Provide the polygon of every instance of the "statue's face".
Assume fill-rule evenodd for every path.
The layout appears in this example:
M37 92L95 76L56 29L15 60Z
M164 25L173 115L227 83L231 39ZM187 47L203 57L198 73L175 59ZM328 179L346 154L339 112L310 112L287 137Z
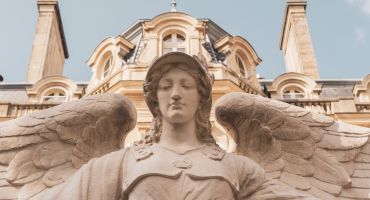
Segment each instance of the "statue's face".
M195 114L198 107L199 101L199 96L197 87L197 83L191 75L185 71L175 68L164 75L159 81L158 86L157 94L159 106L160 111L164 120L171 123L184 123L194 119Z

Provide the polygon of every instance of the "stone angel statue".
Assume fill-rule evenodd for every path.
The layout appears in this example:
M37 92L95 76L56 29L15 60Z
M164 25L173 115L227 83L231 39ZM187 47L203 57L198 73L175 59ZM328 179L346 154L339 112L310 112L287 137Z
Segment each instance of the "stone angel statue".
M198 59L183 53L174 52L166 54L154 61L148 70L144 85L144 98L153 116L152 126L147 136L130 147L120 148L120 142L133 127L137 118L133 104L123 97L109 94L87 97L75 102L62 105L24 117L0 124L0 199L93 199L150 200L235 199L239 200L282 199L369 199L370 165L370 146L368 142L370 129L336 122L331 119L282 102L242 93L232 93L220 98L215 106L217 120L234 139L238 145L235 153L227 153L217 145L211 133L210 113L212 105L212 78Z
M312 194L318 198L327 200L334 199L370 199L370 129L335 121L329 117L311 112L299 107L282 102L248 94L238 93L231 93L220 98L216 103L216 114L217 120L237 143L236 153L247 156L255 161L264 168L267 177L279 180L299 190Z
M119 95L108 94L85 97L78 101L67 103L12 120L0 123L0 200L15 199L41 199L41 194L66 181L83 165L93 158L102 156L106 154L120 149L120 142L131 129L133 129L136 123L136 110L131 102L127 99Z

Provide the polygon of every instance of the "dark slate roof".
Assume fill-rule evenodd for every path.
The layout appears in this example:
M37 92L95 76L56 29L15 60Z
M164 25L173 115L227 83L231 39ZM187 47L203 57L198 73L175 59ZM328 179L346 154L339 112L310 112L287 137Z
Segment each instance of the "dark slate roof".
M29 102L29 98L26 92L26 86L30 86L30 84L18 83L14 83L16 84L0 84L0 100L1 102L20 103L25 103Z
M319 96L319 98L333 98L354 97L353 94L354 85L362 83L360 79L347 80L345 79L339 80L341 79L334 79L332 80L317 80L316 83L318 84L322 84L321 92ZM260 83L262 88L266 85L267 86L271 86L273 81L274 80L259 80Z
M359 80L321 80L317 81L318 84L322 84L322 89L319 98L327 98L346 97L354 97L353 92L354 86L360 82Z

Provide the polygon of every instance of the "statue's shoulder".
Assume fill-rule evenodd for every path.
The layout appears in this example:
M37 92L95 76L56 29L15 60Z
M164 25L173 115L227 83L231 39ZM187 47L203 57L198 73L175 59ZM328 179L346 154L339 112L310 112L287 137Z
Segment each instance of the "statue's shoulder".
M152 149L153 144L151 143L146 143L146 142L141 140L141 141L134 142L132 146L127 148L127 151L135 157L136 161L144 160L148 158L153 155L153 147Z
M215 144L206 144L204 150L203 148L203 153L209 158L213 160L217 160L222 161L227 153L226 152L226 151L217 145Z

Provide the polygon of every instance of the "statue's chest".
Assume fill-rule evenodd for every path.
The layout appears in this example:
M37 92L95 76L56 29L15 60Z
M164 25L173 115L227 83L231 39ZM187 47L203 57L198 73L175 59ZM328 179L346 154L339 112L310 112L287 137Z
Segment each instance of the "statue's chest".
M238 177L232 163L222 159L224 155L219 152L204 148L191 151L183 154L179 154L156 146L139 150L133 150L125 160L123 172L123 181L122 185L124 193L131 196L136 194L145 195L143 191L147 191L152 194L157 193L164 189L171 189L171 198L182 199L186 199L179 196L183 195L205 195L207 190L211 190L217 197L217 192L228 194L236 194L239 189ZM215 189L223 185L224 190L216 191ZM198 193L200 188L202 188L202 193ZM140 198L148 198L150 197L142 196ZM162 199L168 199L162 196L161 196Z

